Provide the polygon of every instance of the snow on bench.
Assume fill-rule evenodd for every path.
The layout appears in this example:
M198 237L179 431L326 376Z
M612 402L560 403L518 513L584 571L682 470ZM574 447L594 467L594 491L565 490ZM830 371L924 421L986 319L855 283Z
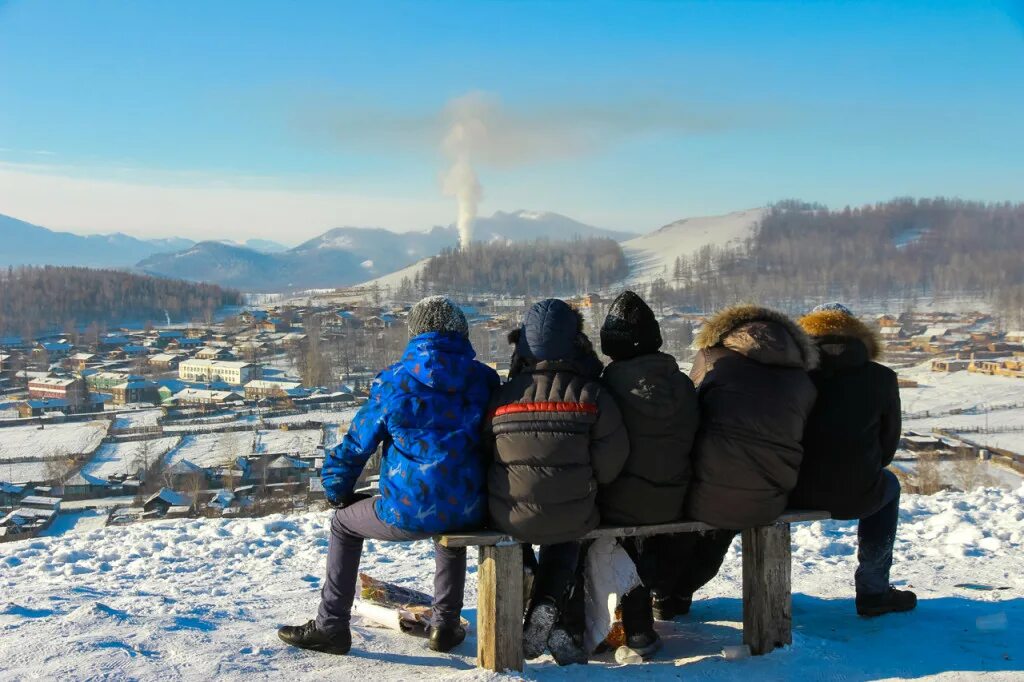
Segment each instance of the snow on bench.
M524 664L522 648L523 592L521 543L513 537L492 531L438 536L438 542L445 547L479 547L478 594L478 667L499 672L506 670L522 671ZM742 531L743 581L743 638L755 656L792 643L790 524L830 519L828 512L792 510L784 513L772 524ZM601 527L583 536L583 540L613 537L640 537L717 529L706 523L690 521L676 523L626 527Z

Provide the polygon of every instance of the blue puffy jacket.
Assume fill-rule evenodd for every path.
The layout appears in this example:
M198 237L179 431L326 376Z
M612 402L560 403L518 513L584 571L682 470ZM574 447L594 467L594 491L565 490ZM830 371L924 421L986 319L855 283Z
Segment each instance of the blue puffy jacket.
M495 371L474 360L475 354L467 338L454 334L430 332L412 338L401 360L379 374L372 386L368 402L360 409L343 441L328 452L321 474L327 499L334 502L350 494L369 457L384 443L377 514L383 522L409 531L433 533L482 527L486 515L485 464L481 448L481 432L491 394L500 382Z

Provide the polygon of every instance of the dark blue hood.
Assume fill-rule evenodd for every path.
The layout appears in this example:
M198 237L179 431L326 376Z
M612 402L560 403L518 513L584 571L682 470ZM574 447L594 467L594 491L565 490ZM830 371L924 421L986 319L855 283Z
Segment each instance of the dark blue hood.
M577 371L589 375L599 375L602 365L583 329L582 316L560 299L547 299L536 303L526 312L521 327L510 337L515 345L513 366L516 372L523 367L550 366L552 362L573 365Z
M401 360L401 365L419 382L432 388L447 391L462 391L473 374L470 370L476 354L467 338L458 334L442 332L428 332L414 337L409 342Z
M546 299L531 306L524 317L516 347L518 353L523 359L544 360L572 360L577 352L575 343L577 335L582 332L580 315L563 301L558 299Z

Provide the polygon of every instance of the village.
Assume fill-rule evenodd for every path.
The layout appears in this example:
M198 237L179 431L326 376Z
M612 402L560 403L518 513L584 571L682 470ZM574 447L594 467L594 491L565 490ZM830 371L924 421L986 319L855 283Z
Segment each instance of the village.
M271 303L230 314L214 324L70 331L33 338L0 337L0 542L159 518L207 516L258 516L324 504L319 479L325 449L337 445L380 368L398 360L405 344L408 303L383 304L379 292L349 291L317 295L300 303ZM892 468L910 491L925 493L990 485L1016 488L1024 481L1024 340L1024 332L999 330L998 320L986 313L910 312L874 316L887 363L898 371L903 398L904 438ZM477 355L503 375L508 371L507 334L528 302L522 297L481 297L464 305ZM666 348L688 370L693 336L704 320L703 313L663 307L659 314ZM595 333L609 300L594 292L570 300L583 314L591 333ZM371 487L378 463L370 463L363 482Z

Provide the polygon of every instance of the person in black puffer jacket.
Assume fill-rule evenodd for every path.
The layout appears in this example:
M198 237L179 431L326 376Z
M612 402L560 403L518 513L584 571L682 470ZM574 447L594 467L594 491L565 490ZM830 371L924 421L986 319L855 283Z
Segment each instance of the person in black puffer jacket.
M690 454L698 424L698 407L696 391L692 382L680 369L675 358L659 351L662 341L660 327L651 308L633 291L624 291L612 303L601 330L601 351L613 360L605 369L602 380L621 410L630 442L630 453L622 472L614 481L600 488L598 500L602 524L631 526L669 523L680 520L691 473ZM645 658L658 649L659 638L653 626L651 591L657 572L656 558L662 544L674 540L665 536L656 536L640 541L636 538L621 538L620 543L636 564L642 583L621 599L622 621L626 636L626 646Z
M659 563L675 572L660 575L656 589L655 615L664 620L688 611L693 592L716 575L738 530L772 523L784 510L796 482L803 452L801 443L806 420L812 409L817 392L808 374L818 363L818 349L798 325L782 313L752 305L740 305L723 310L705 322L696 339L697 353L691 375L698 391L701 420L693 451L693 474L686 502L686 516L725 530L683 534L673 553L664 555Z
M597 502L599 486L612 482L620 473L630 448L620 412L609 392L598 382L602 366L583 330L582 316L559 299L547 299L534 304L526 313L521 327L508 336L514 348L508 382L496 391L484 440L493 453L488 475L489 510L492 526L526 543L541 545L539 564L535 571L534 591L524 630L524 657L533 659L549 649L560 664L587 660L582 647L582 615L564 613L577 580L581 548L580 538L598 525L600 519ZM528 561L533 549L526 547Z
M892 370L875 362L881 353L881 344L876 334L854 316L848 308L837 302L820 306L799 321L802 327L813 337L820 351L820 367L809 374L818 391L817 403L809 416L803 440L804 457L796 487L790 497L790 507L827 510L836 519L859 519L858 568L855 575L857 612L865 616L911 610L917 605L915 593L893 589L888 582L898 518L900 484L894 474L886 469L894 457L901 435L901 408L897 376Z

